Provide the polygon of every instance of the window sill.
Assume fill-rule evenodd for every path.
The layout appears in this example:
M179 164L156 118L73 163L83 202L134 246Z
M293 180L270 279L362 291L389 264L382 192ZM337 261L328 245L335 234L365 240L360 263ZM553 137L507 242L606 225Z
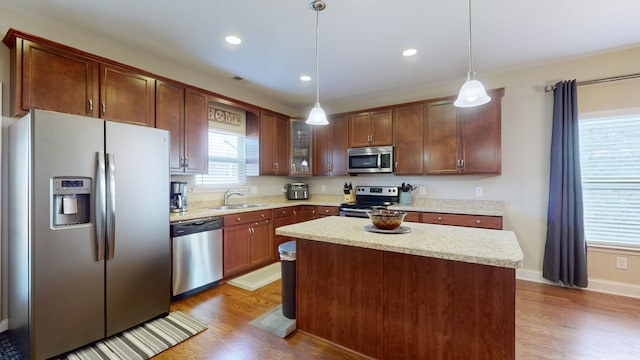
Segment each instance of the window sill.
M587 243L587 248L595 251L604 252L613 252L617 253L626 252L630 253L633 255L637 255L640 251L640 244L637 245L629 244L601 243L596 243L590 242L592 243Z

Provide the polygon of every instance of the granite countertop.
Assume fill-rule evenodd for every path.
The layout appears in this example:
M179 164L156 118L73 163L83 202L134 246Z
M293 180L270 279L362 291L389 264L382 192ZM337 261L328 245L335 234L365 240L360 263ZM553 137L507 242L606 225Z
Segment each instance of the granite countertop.
M411 228L411 232L404 234L382 234L365 231L364 226L372 223L367 219L331 216L296 224L276 228L276 234L291 237L380 250L494 266L509 268L519 268L523 259L523 254L515 235L512 231L496 230L440 225L406 222L402 224Z
M301 205L330 206L338 206L343 202L342 196L322 195L312 195L309 200L288 200L281 196L272 196L240 198L243 203L252 204L262 204L262 206L239 209L218 210L213 208L220 206L220 203L210 201L189 203L189 210L182 213L170 213L170 222L186 221L214 216L222 216L230 214ZM504 205L503 201L485 200L438 199L420 198L414 198L412 205L392 205L389 209L406 211L429 212L473 215L504 216ZM232 204L238 203L238 198L234 198Z

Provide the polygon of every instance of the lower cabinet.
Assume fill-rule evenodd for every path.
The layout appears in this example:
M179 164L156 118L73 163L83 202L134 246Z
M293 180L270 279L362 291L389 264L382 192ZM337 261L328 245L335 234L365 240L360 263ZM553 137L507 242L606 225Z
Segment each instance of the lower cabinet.
M339 214L339 207L333 206L316 206L315 209L315 214L314 218L318 218L330 216L338 216Z
M453 214L441 213L422 213L420 222L425 223L448 225L470 227L503 230L503 218L500 216L472 215Z
M274 228L294 224L298 222L299 207L285 207L274 210ZM279 261L279 254L278 247L283 243L294 239L286 236L274 235L274 260Z
M258 211L228 215L224 216L223 239L223 275L225 278L260 266L273 260L273 239L274 229L272 219L272 210L266 210L264 211Z

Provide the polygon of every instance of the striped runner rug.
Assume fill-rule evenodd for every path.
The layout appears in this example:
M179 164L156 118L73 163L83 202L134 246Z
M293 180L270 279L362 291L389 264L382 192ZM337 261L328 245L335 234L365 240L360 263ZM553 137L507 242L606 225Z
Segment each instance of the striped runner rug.
M207 329L205 324L179 311L175 311L162 318L155 319L117 335L87 346L67 355L58 359L79 360L141 360L148 359L161 352Z

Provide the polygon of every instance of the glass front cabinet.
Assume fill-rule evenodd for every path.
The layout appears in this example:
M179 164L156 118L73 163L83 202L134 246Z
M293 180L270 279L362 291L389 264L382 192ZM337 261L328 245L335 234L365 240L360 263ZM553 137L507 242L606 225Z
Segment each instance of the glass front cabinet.
M292 119L290 122L290 141L291 146L290 159L290 176L312 176L312 165L311 126L305 123L304 120L296 120Z

